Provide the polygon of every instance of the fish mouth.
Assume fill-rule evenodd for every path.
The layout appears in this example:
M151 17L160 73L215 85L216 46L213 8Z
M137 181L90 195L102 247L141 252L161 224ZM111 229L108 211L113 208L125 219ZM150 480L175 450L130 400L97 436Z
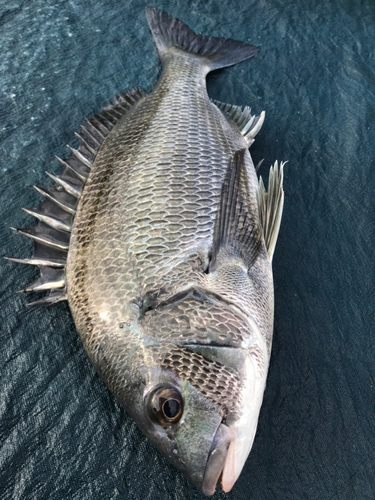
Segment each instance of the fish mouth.
M205 495L210 496L214 494L217 482L219 481L224 492L229 492L235 482L236 478L234 463L235 440L234 435L230 428L222 422L216 431L209 454L203 478L202 491Z

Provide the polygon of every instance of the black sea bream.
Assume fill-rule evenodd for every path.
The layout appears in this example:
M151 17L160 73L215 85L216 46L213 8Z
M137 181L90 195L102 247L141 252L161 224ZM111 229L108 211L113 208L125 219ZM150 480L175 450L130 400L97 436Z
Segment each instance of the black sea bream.
M34 240L34 256L29 259L12 259L41 267L41 278L25 291L50 290L49 295L38 302L68 301L78 331L90 359L107 385L144 433L167 458L207 495L213 495L218 480L226 492L230 490L241 472L253 442L267 376L273 329L273 285L271 263L280 223L283 203L282 170L277 164L271 168L268 194L258 179L248 149L262 125L265 113L252 117L249 109L211 101L206 92L206 76L209 71L240 62L255 55L259 48L232 40L197 35L180 21L156 9L148 8L147 18L162 64L162 73L153 92L147 95L138 87L118 96L100 113L93 116L80 134L80 146L64 164L62 176L51 176L56 183L48 189L38 189L46 198L38 210L28 212L40 220L35 227L19 232Z

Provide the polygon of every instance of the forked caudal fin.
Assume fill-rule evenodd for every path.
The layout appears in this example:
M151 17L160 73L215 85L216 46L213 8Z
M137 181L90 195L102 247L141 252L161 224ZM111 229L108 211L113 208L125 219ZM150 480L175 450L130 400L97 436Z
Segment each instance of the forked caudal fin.
M260 50L258 47L230 39L198 35L185 24L167 13L154 8L147 8L146 12L147 20L159 53L160 58L162 62L169 49L174 48L202 57L209 61L211 70L230 66L254 56Z

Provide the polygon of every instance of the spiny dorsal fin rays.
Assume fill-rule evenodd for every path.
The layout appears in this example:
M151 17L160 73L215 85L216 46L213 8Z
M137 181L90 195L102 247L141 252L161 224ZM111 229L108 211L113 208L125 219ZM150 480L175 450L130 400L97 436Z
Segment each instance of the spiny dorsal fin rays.
M268 187L268 193L265 189L262 177L259 178L258 199L259 215L264 235L265 242L270 260L272 260L278 235L281 222L284 201L283 182L283 170L285 162L280 163L280 169L277 160L274 165L270 167Z
M67 232L71 232L72 224L71 225L72 217L66 214L71 220L62 221L51 216L43 213L38 209L34 210L30 210L25 208L23 208L24 211L30 215L31 215L40 221L53 228L62 231Z
M48 200L55 204L64 211L69 213L73 215L75 214L76 210L70 206L69 205L66 201L65 202L60 198L65 197L66 199L67 192L65 195L65 191L55 191L52 195L51 190L52 192L52 186L48 189L44 190L34 185L34 189L40 193L42 195Z
M71 184L70 182L66 181L61 177L63 176L56 176L47 171L45 173L53 180L54 180L56 184L60 185L66 192L79 199L82 191L79 187L77 190L78 183L76 183L76 185Z
M125 93L115 96L111 102L103 108L102 112L92 116L87 122L86 127L82 127L81 134L76 134L80 142L78 149L68 146L72 154L67 160L58 159L64 167L62 173L58 176L48 173L46 174L54 180L55 184L45 189L34 187L45 199L37 210L23 209L29 214L35 217L39 222L33 227L29 229L13 229L18 233L32 240L34 244L34 253L32 258L21 259L15 258L6 258L11 261L24 264L37 265L40 269L41 276L35 283L23 290L36 292L50 290L49 295L31 304L54 303L66 299L65 276L65 267L69 245L70 235L77 206L85 184L88 178L97 153L109 132L116 124L146 93L141 89L137 87Z
M57 250L63 250L67 251L69 247L69 238L68 233L64 233L58 234L58 232L48 227L44 228L42 226L43 223L39 223L29 229L24 229L10 228L14 231L32 240Z
M253 143L255 137L262 127L265 117L265 111L262 111L259 116L251 115L251 109L247 106L243 108L232 104L224 103L215 100L211 100L222 112L225 116L235 122L239 128L241 133L247 141L249 146Z
M92 161L85 157L80 151L68 145L67 146L71 151L76 158L90 169L91 169L92 165Z
M99 130L87 119L86 120L86 125L81 127L81 132L84 138L96 147L97 151L99 149L105 137L101 134Z
M84 175L68 163L62 159L57 156L56 157L60 162L63 165L76 175L82 182L86 182L88 175ZM90 168L91 170L91 167Z
M53 261L52 259L46 260L44 260L32 258L21 259L8 257L3 257L7 260L18 263L23 264L38 266L44 266L60 268L64 268L66 263L65 261Z
M75 133L76 137L79 139L80 143L81 143L94 155L98 154L97 153L97 150L96 150L80 135L76 132ZM59 159L61 158L55 157L57 158L62 162L63 160Z
M51 290L49 294L46 296L36 301L35 301L28 303L28 306L31 306L45 304L51 305L59 302L67 300L67 292L65 286L64 288Z
M48 267L40 266L40 278L32 284L23 290L20 290L19 293L28 292L36 292L48 290L64 288L66 284L65 279L65 269L60 269Z

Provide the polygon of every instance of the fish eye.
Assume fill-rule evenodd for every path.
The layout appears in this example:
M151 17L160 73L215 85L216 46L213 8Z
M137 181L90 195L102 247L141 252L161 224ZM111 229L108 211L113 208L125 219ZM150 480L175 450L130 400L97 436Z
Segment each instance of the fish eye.
M167 419L173 419L177 418L180 412L180 406L181 406L179 401L175 399L169 399L164 402L162 406L162 410Z
M161 387L159 386L150 394L146 401L146 405L149 417L158 424L163 425L169 425L179 421L183 412L183 398L181 392L174 387Z

